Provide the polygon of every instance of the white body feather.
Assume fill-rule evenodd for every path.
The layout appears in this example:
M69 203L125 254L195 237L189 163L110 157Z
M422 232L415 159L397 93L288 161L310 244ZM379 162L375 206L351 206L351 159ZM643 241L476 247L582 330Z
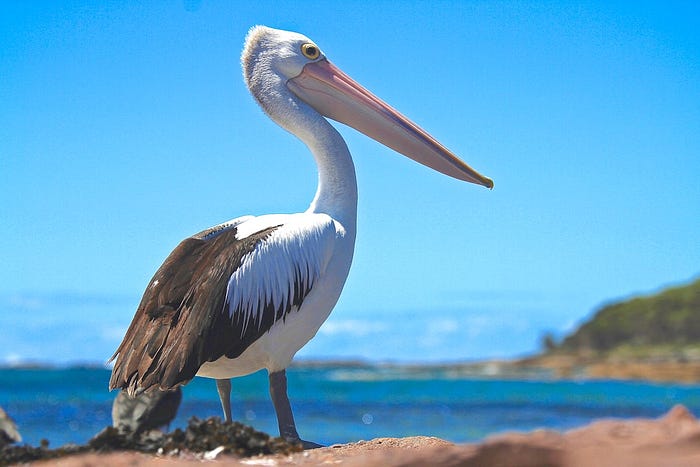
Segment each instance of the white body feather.
M244 258L241 265L230 278L227 291L228 310L223 310L233 316L234 312L245 313L244 322L249 325L255 321L252 316L263 311L255 305L266 298L276 305L285 304L291 299L297 269L304 275L303 280L312 287L299 309L293 308L284 320L278 320L272 328L245 350L238 358L230 359L225 357L203 364L197 374L201 376L222 379L248 374L265 368L272 372L287 368L295 353L314 336L338 300L349 271L354 250L355 230L354 224L348 228L326 214L308 212L299 214L277 215L268 215L250 218L238 225L237 238L241 239L270 227L281 226Z

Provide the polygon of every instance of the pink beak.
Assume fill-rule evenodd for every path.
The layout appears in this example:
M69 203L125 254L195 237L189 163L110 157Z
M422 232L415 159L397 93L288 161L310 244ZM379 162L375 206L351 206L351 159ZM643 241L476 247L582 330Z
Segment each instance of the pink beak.
M352 127L366 135L404 155L426 166L451 177L492 188L493 181L474 170L421 128L367 90L327 60L323 59L319 61L307 64L299 75L286 82L289 89L323 115Z

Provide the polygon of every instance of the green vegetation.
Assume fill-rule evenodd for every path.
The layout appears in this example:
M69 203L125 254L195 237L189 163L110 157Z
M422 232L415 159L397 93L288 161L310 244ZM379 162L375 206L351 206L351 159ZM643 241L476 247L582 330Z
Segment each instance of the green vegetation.
M639 297L605 306L594 314L592 319L583 324L575 332L564 338L561 343L554 345L550 342L548 353L587 353L612 354L629 357L654 355L658 356L681 353L687 356L697 357L700 352L700 278L688 285L670 288L651 296Z

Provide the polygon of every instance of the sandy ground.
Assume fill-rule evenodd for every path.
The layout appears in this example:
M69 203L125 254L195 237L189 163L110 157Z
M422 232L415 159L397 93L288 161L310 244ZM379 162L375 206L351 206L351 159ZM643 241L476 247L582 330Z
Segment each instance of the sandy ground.
M286 456L268 456L240 459L209 453L210 460L199 456L162 457L130 452L103 454L87 454L32 464L38 466L87 467L98 466L190 466L207 464L226 466L290 466L335 465L352 467L369 466L511 466L518 467L532 466L613 467L700 466L700 422L682 406L677 406L660 419L612 420L601 420L580 428L562 433L540 429L530 433L511 433L492 437L479 444L457 445L434 437L383 438L322 448Z

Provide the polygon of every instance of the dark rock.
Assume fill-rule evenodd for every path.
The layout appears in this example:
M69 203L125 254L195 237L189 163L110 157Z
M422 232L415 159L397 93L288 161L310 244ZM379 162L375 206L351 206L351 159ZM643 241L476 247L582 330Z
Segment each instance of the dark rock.
M78 453L103 453L115 451L137 451L147 453L177 454L181 452L204 453L223 447L221 452L243 457L265 454L288 454L302 450L300 445L292 444L281 438L275 438L237 422L223 423L218 417L201 420L193 417L185 430L177 429L167 434L159 430L142 430L136 432L109 426L96 435L85 446L67 445L57 449L48 449L48 442L41 447L23 446L6 446L0 449L0 466L29 462L44 459L52 459Z
M20 442L22 441L21 435L20 435L14 422L0 406L0 447L3 447L9 444Z
M112 412L113 426L125 432L139 432L168 426L176 416L182 397L182 392L179 387L171 391L154 390L131 397L124 391L120 391L113 403Z
M93 450L99 451L120 450L134 450L144 452L163 452L167 453L185 451L197 453L207 452L223 446L223 452L243 457L264 454L297 452L301 450L301 446L291 444L280 438L273 438L250 427L237 422L225 423L215 417L204 420L193 417L189 422L186 430L177 429L172 432L166 434L156 430L151 430L134 432L112 427L108 427L89 441L88 446Z

